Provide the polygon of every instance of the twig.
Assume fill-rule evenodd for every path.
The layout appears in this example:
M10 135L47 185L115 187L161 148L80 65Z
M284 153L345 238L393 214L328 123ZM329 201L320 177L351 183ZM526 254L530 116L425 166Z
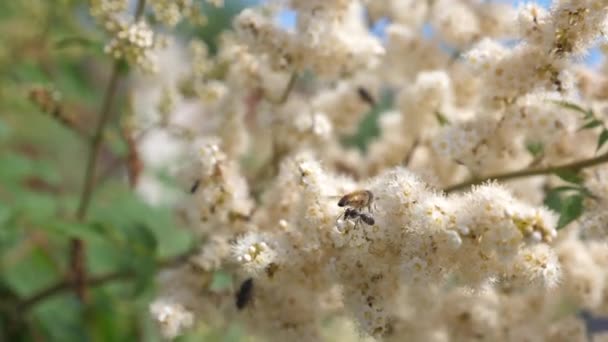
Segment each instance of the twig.
M409 167L415 151L420 144L420 140L417 138L416 138L413 143L410 149L404 159L402 163L403 166L408 167Z
M111 109L117 90L120 77L120 69L121 61L117 60L113 65L109 82L106 89L99 116L99 120L92 138L90 148L84 179L83 187L76 215L77 220L82 221L85 219L88 210L95 185L95 177L97 162L101 149L106 126L109 121L111 114ZM75 290L81 300L84 301L86 297L86 258L84 240L74 237L71 241L71 258L70 263L71 271L70 276ZM135 21L138 21L144 13L145 7L145 0L138 0L135 16Z
M37 304L53 296L69 291L72 287L72 283L66 280L64 280L44 289L28 298L23 300L19 305L19 310L22 312L26 311ZM90 277L86 281L86 287L95 287L120 280L128 280L136 276L136 272L132 270L123 270ZM158 262L157 266L161 268L170 268L181 264L187 261L193 254L197 252L197 249L193 248L184 253Z
M135 21L138 21L143 16L146 4L146 0L139 0L137 4L137 6L134 17L135 17Z
M87 134L77 123L72 116L67 114L59 99L58 100L59 95L47 87L42 87L34 87L29 90L28 97L41 111L49 115L53 119L66 128L70 130L82 138L87 139L89 138Z
M86 168L82 193L80 198L79 205L76 216L80 221L85 218L90 202L95 183L95 171L97 162L103 139L103 135L111 114L111 108L116 92L120 75L120 61L114 63L109 82L105 94L96 129L91 141L91 145Z
M120 65L117 60L113 66L109 82L105 93L103 102L95 132L92 138L85 173L83 186L76 215L77 220L82 221L85 219L90 203L95 185L95 173L99 154L101 150L105 128L109 120L111 112L111 108L116 92L120 75ZM86 258L84 242L81 238L74 238L71 240L70 265L70 277L72 280L74 288L80 299L84 301L86 297Z
M128 150L126 158L127 172L130 188L135 188L137 184L143 169L143 164L139 155L137 148L137 139L133 136L133 132L129 129L123 129L122 132L123 138L127 144Z
M291 75L289 80L283 92L279 98L277 99L273 99L269 97L265 97L268 101L272 103L277 105L285 103L289 96L289 95L293 89L294 86L297 79L297 75L298 75L296 71L293 71Z
M608 162L608 153L606 153L597 157L573 162L567 164L552 166L541 168L531 168L518 171L492 175L481 178L476 178L447 187L444 191L447 193L465 189L471 186L483 183L491 180L502 181L513 179L554 173L565 170L572 170L576 171L595 166Z
M128 155L126 156L117 156L112 159L108 164L101 172L98 180L98 184L102 184L109 179L113 172L122 164L127 164L128 160ZM155 127L161 127L156 124L154 124L139 132L137 136L133 137L133 141L136 145L140 143ZM125 143L129 143L125 141Z
M98 178L97 185L100 185L107 181L111 177L113 172L117 170L119 166L123 165L123 164L127 166L127 171L129 171L129 156L137 152L136 147L152 130L157 128L161 129L165 128L168 133L178 137L187 137L184 139L192 139L192 132L184 128L177 126L170 126L172 125L163 126L159 124L154 124L139 132L136 136L131 138L131 142L124 137L124 131L122 134L126 144L127 144L129 150L127 155L114 157L100 173ZM135 184L131 184L132 189Z

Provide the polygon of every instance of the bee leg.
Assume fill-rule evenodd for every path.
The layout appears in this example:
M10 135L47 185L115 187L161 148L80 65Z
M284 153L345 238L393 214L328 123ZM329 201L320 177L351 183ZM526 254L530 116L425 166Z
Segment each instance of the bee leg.
M344 212L339 215L338 216L335 221L336 221L336 224L341 218L346 216L346 212Z

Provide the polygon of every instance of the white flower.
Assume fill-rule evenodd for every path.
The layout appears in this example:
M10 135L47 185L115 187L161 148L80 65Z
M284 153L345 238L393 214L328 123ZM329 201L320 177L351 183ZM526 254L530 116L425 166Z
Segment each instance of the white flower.
M160 299L150 304L150 312L154 317L160 328L162 334L165 338L172 339L181 334L183 330L192 326L194 322L194 318L193 314L184 308L181 304L173 302L169 300Z
M262 234L251 232L238 239L232 246L232 253L237 262L241 264L247 271L254 274L263 270L277 258L277 251L269 245L269 239Z

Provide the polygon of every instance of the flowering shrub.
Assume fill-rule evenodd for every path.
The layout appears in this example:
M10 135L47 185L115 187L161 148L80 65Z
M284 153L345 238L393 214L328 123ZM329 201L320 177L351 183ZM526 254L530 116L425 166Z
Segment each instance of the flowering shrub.
M202 105L217 122L212 130L208 121L193 148L202 152L186 180L201 183L192 195L180 200L194 227L208 238L190 264L168 271L171 275L162 279L160 302L179 312L169 319L153 310L170 338L178 332L172 326L192 324L189 313L205 323L213 317L243 320L250 332L270 340L322 340L325 319L350 321L361 335L386 340L446 341L451 340L585 340L586 330L576 314L582 309L602 313L608 306L606 224L601 218L605 193L601 180L605 169L594 158L590 164L566 163L595 156L606 141L603 119L592 113L602 112L601 88L606 80L577 61L602 35L608 7L607 1L556 1L548 10L532 3L513 8L504 4L469 1L291 1L267 3L241 12L234 22L235 32L226 34L216 56L195 54L194 65L222 65L226 68L221 79L203 73L197 77L224 89L216 102ZM200 292L209 273L226 268L237 279L253 278L252 307L241 313L232 306L233 297L224 295L214 307ZM363 114L386 92L394 94L394 101L379 119L380 133L363 153L343 144L341 138L356 131ZM336 199L363 188L373 194L369 208L352 206L373 216L372 225L345 214ZM261 156L269 149L259 172L248 173L237 161L245 155ZM293 30L276 24L275 17L287 8L298 15ZM368 24L382 17L389 19L385 41L371 33ZM510 178L509 171L522 180L499 184L490 180ZM433 29L432 38L421 34L425 26Z
M195 1L137 0L133 9L126 0L94 0L89 11L108 36L104 50L115 62L108 93L113 94L123 65L132 66L130 113L123 124L129 144L128 172L135 192L151 204L170 205L195 236L195 249L157 274L158 292L148 309L164 337L172 339L199 326L225 327L238 321L253 338L272 341L370 340L387 341L587 341L589 333L580 312L608 316L608 170L605 67L591 68L581 59L603 41L608 19L608 0L556 0L547 8L531 3L513 7L505 3L469 0L435 1L298 0L268 1L242 10L214 46L197 39L185 39L169 30L184 21L203 26L208 22ZM45 89L35 89L30 98L42 109L62 119L58 98ZM78 251L85 250L75 237L71 266L78 291ZM104 111L93 142L93 171L104 128ZM158 169L166 169L177 184L169 185L158 177ZM278 23L285 12L296 15L293 27ZM385 33L377 34L371 26L386 21Z

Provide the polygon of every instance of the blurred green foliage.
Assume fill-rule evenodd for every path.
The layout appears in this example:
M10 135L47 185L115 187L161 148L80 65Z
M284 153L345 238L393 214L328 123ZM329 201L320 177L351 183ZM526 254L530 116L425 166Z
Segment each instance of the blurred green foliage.
M112 61L101 52L105 38L88 15L88 2L84 0L25 0L21 1L0 1L0 341L160 341L157 330L148 316L148 304L154 295L154 275L158 270L158 260L165 260L188 251L194 239L180 226L171 208L153 207L145 203L131 191L121 166L97 187L91 209L84 223L73 219L80 195L88 149L84 139L43 112L28 99L28 91L38 85L50 86L60 92L68 111L75 114L75 121L84 132L91 132L96 121ZM88 302L82 304L70 289L64 289L39 301L29 301L50 286L66 281L69 273L70 241L75 236L86 242L86 267L89 277L117 273L121 280L89 288ZM202 29L180 28L180 33L197 35L211 42L220 30L230 25L230 17L249 1L228 1L229 7L209 12L210 25ZM99 169L103 171L115 158L123 158L127 148L120 138L119 120L114 120L109 127ZM242 333L237 326L223 332L202 328L185 337L182 341L238 341ZM219 275L213 286L227 286L230 280ZM125 98L119 98L114 107L117 112L124 111Z
M351 136L344 137L342 141L345 146L355 147L363 152L367 152L367 147L370 143L372 141L380 136L380 129L378 123L380 116L394 107L394 93L388 89L381 91L379 100L364 117L359 124L357 132Z

